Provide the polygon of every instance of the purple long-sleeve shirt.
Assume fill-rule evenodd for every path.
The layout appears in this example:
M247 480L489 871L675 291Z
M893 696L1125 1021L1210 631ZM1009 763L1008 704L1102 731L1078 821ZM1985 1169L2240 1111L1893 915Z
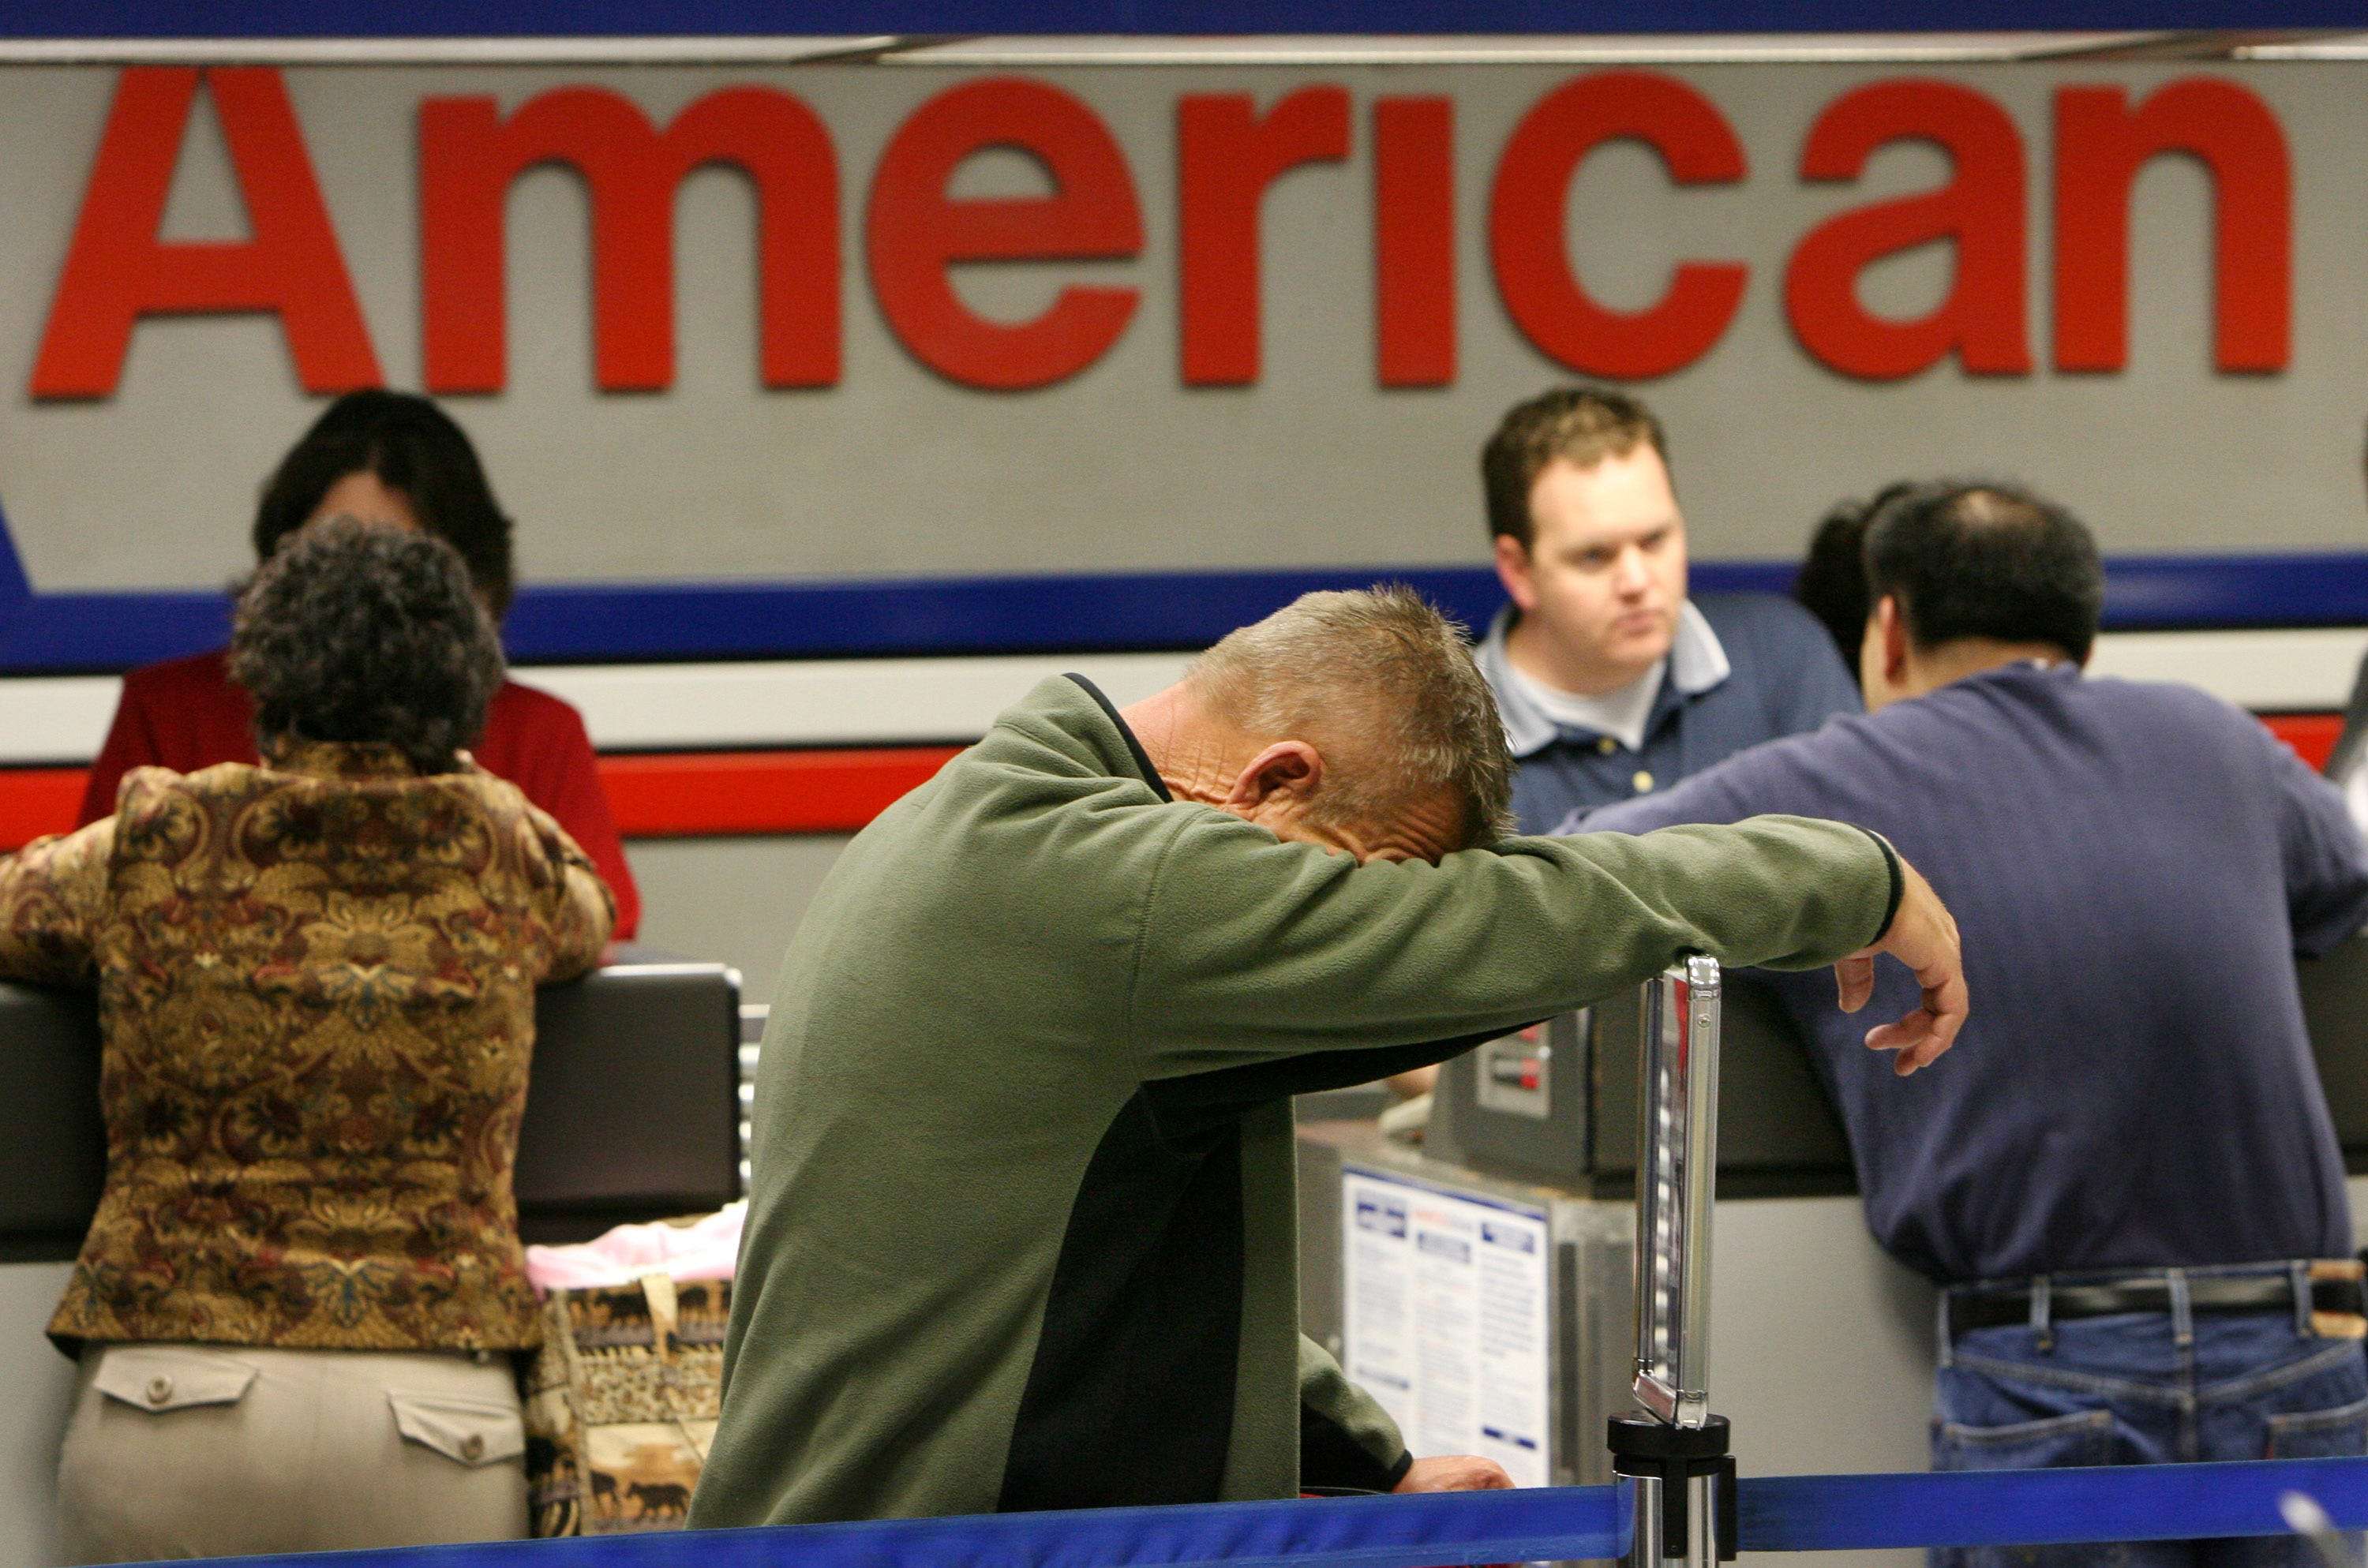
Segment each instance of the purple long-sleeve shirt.
M1867 1023L1915 1006L1913 977L1885 960L1872 1006L1852 1017L1838 1012L1827 976L1773 977L1805 1032L1848 1130L1871 1230L1895 1256L1943 1282L2019 1278L2035 1273L2347 1256L2354 1246L2340 1153L2305 1035L2292 957L2327 951L2368 920L2368 852L2337 793L2242 711L2191 687L2086 677L2071 665L2014 663L1921 697L1753 749L1664 793L1573 817L1562 831L1636 831L1778 812L1836 818L1881 832L1926 876L1959 920L1973 1013L1949 1056L1904 1082L1861 1042Z

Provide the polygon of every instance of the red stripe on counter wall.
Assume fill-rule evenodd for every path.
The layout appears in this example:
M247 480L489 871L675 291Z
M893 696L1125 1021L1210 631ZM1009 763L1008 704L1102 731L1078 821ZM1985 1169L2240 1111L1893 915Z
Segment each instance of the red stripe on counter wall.
M620 833L628 838L852 833L898 797L930 778L959 748L933 746L841 750L633 755L601 757L598 766ZM13 849L37 836L71 827L85 788L85 769L41 767L0 770L0 850ZM2269 715L2262 722L2314 768L2323 767L2342 725L2336 714Z
M2341 714L2283 714L2263 716L2263 722L2299 755L2305 764L2315 770L2323 770L2342 729Z
M930 747L611 756L598 760L620 834L628 838L850 833L858 830L898 797L932 776L959 748L939 745ZM71 828L85 790L85 768L0 768L0 850L15 849L34 837Z
M939 746L853 750L682 754L603 756L598 765L621 835L630 837L849 833L859 830L898 797L930 778L960 748Z
M86 768L21 768L0 771L0 850L11 850L41 835L60 832L73 827L86 785Z

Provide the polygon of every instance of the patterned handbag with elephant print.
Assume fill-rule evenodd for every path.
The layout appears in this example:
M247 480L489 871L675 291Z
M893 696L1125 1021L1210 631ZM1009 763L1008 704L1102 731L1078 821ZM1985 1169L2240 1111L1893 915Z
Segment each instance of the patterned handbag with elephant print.
M681 1528L718 1420L723 1345L729 1312L729 1282L678 1283L668 1275L655 1273L630 1286L551 1290L542 1306L545 1340L522 1374L531 1532L538 1537L597 1535Z

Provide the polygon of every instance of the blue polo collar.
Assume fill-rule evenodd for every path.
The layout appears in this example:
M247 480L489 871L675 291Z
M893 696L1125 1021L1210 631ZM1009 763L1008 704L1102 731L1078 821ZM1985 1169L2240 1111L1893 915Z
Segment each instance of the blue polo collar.
M1499 611L1474 653L1475 663L1496 696L1510 749L1516 757L1527 757L1572 734L1593 739L1592 733L1565 729L1527 699L1519 684L1511 679L1506 642L1517 613L1509 604ZM1732 671L1725 648L1707 619L1690 599L1682 605L1666 666L1663 707L1672 695L1685 699L1702 695L1726 681Z

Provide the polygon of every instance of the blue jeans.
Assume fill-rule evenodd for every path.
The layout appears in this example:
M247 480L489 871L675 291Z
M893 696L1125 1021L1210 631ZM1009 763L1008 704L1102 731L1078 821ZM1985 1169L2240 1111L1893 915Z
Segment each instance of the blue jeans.
M2318 1337L2295 1312L2190 1312L2175 1284L2173 1311L1980 1328L1942 1342L1931 1445L1935 1471L1974 1471L2368 1454L2368 1363L2360 1340ZM1932 1568L2054 1568L2102 1563L2141 1568L2311 1568L2317 1560L2298 1537L2223 1540L1933 1550ZM2185 1278L2285 1272L2284 1265L2183 1270Z

